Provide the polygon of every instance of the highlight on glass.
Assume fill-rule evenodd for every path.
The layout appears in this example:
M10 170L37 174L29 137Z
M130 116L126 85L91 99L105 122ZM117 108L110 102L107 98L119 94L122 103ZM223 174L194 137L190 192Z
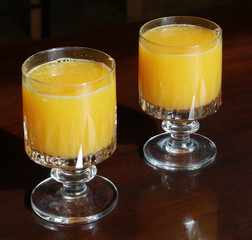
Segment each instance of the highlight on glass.
M165 132L153 137L146 142L143 149L145 158L150 164L162 169L173 170L193 170L201 168L211 163L216 157L217 149L214 143L206 137L195 133L199 128L199 124L198 120L208 117L213 114L219 109L221 102L222 60L222 30L217 24L209 20L195 17L185 16L174 16L155 19L143 25L140 30L139 43L139 73L138 77L139 87L139 99L142 110L151 116L158 119L162 119L162 127Z
M87 223L95 221L106 215L114 209L118 200L118 192L116 186L109 180L104 177L97 175L96 165L110 157L116 149L116 88L115 61L108 55L98 50L81 47L66 47L46 50L35 54L27 59L22 66L23 119L25 150L30 159L43 166L51 168L51 177L43 181L31 193L31 205L36 214L48 221L63 224Z

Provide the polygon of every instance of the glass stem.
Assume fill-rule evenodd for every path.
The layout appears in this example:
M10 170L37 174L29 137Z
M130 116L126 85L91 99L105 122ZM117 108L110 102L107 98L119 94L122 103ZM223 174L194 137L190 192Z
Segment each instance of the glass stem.
M165 148L169 153L177 154L181 154L190 153L194 151L195 147L193 142L190 137L190 133L191 134L195 132L199 129L199 122L195 120L196 121L188 121L184 122L176 121L168 121L164 120L162 123L162 127L165 132L170 133L171 137L166 143Z
M87 189L86 182L88 182L96 176L97 170L95 165L93 165L83 169L78 169L68 170L56 168L51 169L51 176L58 182L62 183L63 185L61 189L61 191L64 197L69 198L74 198L82 196L85 194Z

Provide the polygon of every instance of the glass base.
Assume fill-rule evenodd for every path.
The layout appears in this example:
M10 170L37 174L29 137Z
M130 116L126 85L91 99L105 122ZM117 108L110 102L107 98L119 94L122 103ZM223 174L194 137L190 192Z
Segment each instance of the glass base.
M169 144L172 140L171 134L167 133L163 133L153 137L146 142L143 148L144 155L147 162L156 167L167 170L194 170L199 169L208 165L213 162L215 158L217 153L217 149L214 143L209 139L201 135L195 133L190 135L191 146L191 151L187 153L182 152L180 153L175 153L169 150Z
M72 197L65 195L63 190L62 184L54 180L52 177L45 180L36 186L31 195L31 205L36 214L42 218L48 221L60 224L66 224L89 223L97 220L103 217L112 211L116 205L118 200L118 190L112 182L102 176L96 175L92 180L86 183L86 190L82 196Z

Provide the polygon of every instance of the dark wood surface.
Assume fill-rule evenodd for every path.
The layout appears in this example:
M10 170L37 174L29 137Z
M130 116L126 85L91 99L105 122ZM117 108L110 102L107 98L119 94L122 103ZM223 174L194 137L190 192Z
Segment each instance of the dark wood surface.
M187 172L174 172L157 170L147 165L143 158L142 146L152 136L162 131L160 127L161 121L153 119L142 112L138 104L137 74L138 56L138 30L142 23L136 23L64 37L29 42L0 48L0 147L1 157L0 180L0 239L23 239L172 239L198 239L223 240L228 239L247 240L252 239L252 158L251 130L252 108L252 42L251 1L236 1L232 5L191 13L197 16L205 17L217 22L224 30L223 68L223 103L219 111L209 118L201 121L199 133L208 137L216 143L218 152L215 162L208 167L199 171ZM31 190L42 180L49 176L49 170L30 161L23 150L23 142L21 88L21 64L31 54L48 48L72 45L92 47L106 52L115 58L117 66L118 130L118 148L111 158L98 165L98 173L112 180L119 190L119 203L109 215L98 221L88 225L62 226L48 223L35 216L31 209L29 198Z

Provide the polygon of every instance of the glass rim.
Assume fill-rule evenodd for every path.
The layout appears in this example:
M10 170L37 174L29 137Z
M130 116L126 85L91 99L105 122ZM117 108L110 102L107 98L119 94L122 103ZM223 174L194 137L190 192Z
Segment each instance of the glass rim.
M47 86L58 88L77 88L79 87L91 85L96 83L105 79L114 72L116 65L114 58L113 58L108 54L102 51L93 48L74 46L68 46L66 47L59 47L51 48L37 52L32 55L25 60L22 65L21 69L24 76L31 81ZM33 78L29 76L28 71L26 65L29 61L39 55L56 51L61 51L64 50L87 50L95 52L102 54L108 58L108 60L111 60L112 64L112 66L109 71L108 73L101 77L89 82L87 82L76 84L65 84L61 85L49 83L44 82ZM61 58L71 59L76 59L70 57L64 57L64 56ZM49 61L48 61L44 63L48 63L58 60L56 59ZM77 57L76 60L81 59ZM96 62L98 61L93 61Z
M141 38L148 42L157 46L165 47L165 48L184 49L192 49L202 47L206 45L210 44L215 41L216 41L222 37L222 30L220 26L216 23L208 19L199 17L191 16L170 16L166 17L162 17L154 19L151 20L142 25L139 31L139 38ZM157 21L161 21L160 22L165 19L177 19L175 18L193 19L207 22L212 24L216 26L216 29L218 29L218 31L215 38L210 41L206 42L202 44L193 45L183 46L176 46L163 44L154 42L150 40L143 36L144 33L150 30L150 29L144 32L143 31L144 27L145 27L148 25ZM192 23L188 23L188 25L193 25L205 28L208 28L206 27L197 25ZM158 28L163 26L167 26L172 24L163 24L165 25L155 26ZM171 23L174 24L178 24L176 23ZM183 23L181 24L185 24L187 23Z

